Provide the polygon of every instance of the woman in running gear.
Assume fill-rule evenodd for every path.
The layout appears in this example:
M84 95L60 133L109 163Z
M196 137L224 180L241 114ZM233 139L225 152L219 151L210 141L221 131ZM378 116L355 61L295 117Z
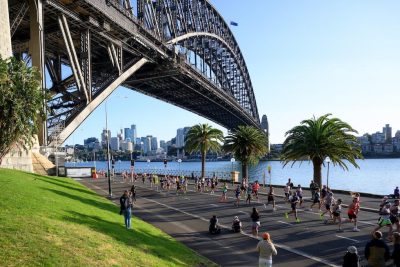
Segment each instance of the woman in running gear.
M252 232L253 236L258 236L258 230L260 226L260 216L258 211L254 206L252 212L251 216L252 224Z
M273 206L273 211L277 210L276 209L274 195L274 189L271 184L269 188L268 199L267 204L268 206L271 201Z
M385 226L387 226L389 229L388 234L388 238L387 238L390 242L392 239L392 223L390 219L390 206L391 206L390 202L386 202L379 212L380 217L378 221L378 226L373 230L373 234L381 228Z
M357 217L360 207L359 203L357 198L353 198L353 202L349 205L347 214L348 214L349 221L352 222L352 221L354 222L354 226L353 231L356 232L360 231L357 227Z

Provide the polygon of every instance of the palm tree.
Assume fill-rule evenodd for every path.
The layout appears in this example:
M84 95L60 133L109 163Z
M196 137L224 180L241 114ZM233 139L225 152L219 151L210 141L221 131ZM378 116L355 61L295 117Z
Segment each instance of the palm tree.
M204 177L205 169L206 152L211 151L216 152L220 150L221 144L223 141L223 134L221 130L214 128L207 124L199 124L192 127L189 131L185 139L185 150L190 153L199 151L201 154L201 158L202 168L201 166L202 173L202 177Z
M225 139L224 150L228 152L232 152L235 158L241 162L242 166L242 178L244 177L248 178L248 166L257 164L259 159L268 153L268 138L263 132L256 128L251 126L239 126L236 130L229 134Z
M308 158L313 163L314 181L321 186L321 167L326 157L329 157L334 165L338 165L347 171L349 169L344 161L345 159L358 169L359 167L354 159L359 158L363 158L361 152L361 148L355 135L352 134L359 133L349 125L337 118L328 118L332 114L327 114L317 118L313 117L312 119L304 120L297 126L286 132L285 136L287 136L284 142L281 156L281 160L284 162L284 166L292 161L292 166L296 161Z

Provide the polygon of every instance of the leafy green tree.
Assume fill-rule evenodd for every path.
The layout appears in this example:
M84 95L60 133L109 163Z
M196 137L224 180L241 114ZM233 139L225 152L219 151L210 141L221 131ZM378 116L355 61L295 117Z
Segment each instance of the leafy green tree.
M329 157L334 165L338 165L344 169L349 170L344 160L346 160L358 169L359 167L354 159L362 158L361 147L355 135L354 134L358 132L348 124L337 118L328 118L332 114L327 114L317 118L313 117L312 119L304 120L297 126L286 132L286 140L284 141L281 159L285 165L292 161L292 165L299 160L308 159L312 161L313 165L313 173L314 181L321 186L321 168L326 157Z
M190 153L195 152L201 152L201 162L202 166L201 169L202 173L201 174L204 178L205 170L205 165L206 155L208 151L212 151L216 152L220 151L221 147L221 143L223 142L223 134L221 130L214 128L207 124L199 124L192 127L191 128L188 133L185 140L185 150Z
M29 149L33 142L33 137L38 131L38 124L39 120L44 118L43 104L44 106L45 96L41 89L41 84L40 73L34 68L29 67L23 62L12 57L8 59L0 59L0 150L0 163L4 157L12 148L17 146L25 149Z
M264 156L268 153L268 139L266 135L260 130L254 127L250 126L239 126L236 130L229 134L225 139L224 150L228 152L232 152L235 158L241 162L242 166L242 176L248 178L248 166L257 164L260 158Z

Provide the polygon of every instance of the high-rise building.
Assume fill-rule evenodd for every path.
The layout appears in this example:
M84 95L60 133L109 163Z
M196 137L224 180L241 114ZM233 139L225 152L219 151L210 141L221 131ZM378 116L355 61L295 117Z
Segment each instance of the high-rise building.
M160 140L160 148L164 148L162 149L166 150L166 142L164 140Z
M124 140L123 135L123 131L121 128L119 133L117 133L117 138L118 136L119 142L120 142Z
M132 139L132 132L131 128L124 128L124 138L125 136L124 140L132 140L130 141L134 142L134 139Z
M132 124L131 127L131 141L132 139L134 143L135 142L137 138L137 132L136 125Z
M391 142L392 136L392 127L389 126L389 124L386 124L384 128L383 126L383 133L385 137L385 141L387 142Z
M191 128L192 127L183 127L185 128L181 128L177 129L176 142L176 147L180 148L185 146L185 139L188 133Z
M147 153L151 152L151 140L152 136L150 135L147 136L143 138L145 139L141 139L144 140L143 145L143 150L146 155Z
M101 144L102 146L106 146L107 144L107 130L105 129L103 129L101 136ZM111 138L111 132L112 131L108 130L108 137Z
M261 123L261 127L264 132L267 133L268 136L269 132L269 125L268 120L266 115L263 115L262 118Z
M118 137L112 137L110 140L110 146L111 150L117 151L120 150L120 145L119 141L120 141Z
M132 152L133 150L133 145L131 141L122 141L120 144L121 150L124 151Z
M158 142L157 137L151 137L151 151L156 151L158 148Z

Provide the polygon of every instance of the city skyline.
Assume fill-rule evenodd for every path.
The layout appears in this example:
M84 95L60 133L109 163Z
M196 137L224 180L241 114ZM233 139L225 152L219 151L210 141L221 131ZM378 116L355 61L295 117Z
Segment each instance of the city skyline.
M353 1L349 2L339 1L324 3L316 2L296 2L289 5L284 1L274 2L254 0L251 5L243 5L237 1L211 1L225 19L237 22L239 26L231 28L244 56L252 80L260 116L267 114L269 123L271 143L282 143L286 132L305 119L330 113L348 123L358 131L359 135L381 127L384 122L391 124L394 129L400 129L400 123L398 106L400 77L398 73L400 69L400 38L398 34L400 27L400 21L395 11L400 8L400 3L396 1ZM160 101L120 87L108 100L109 129L116 129L133 121L138 125L142 125L138 135L142 136L150 132L161 139L170 140L175 134L175 130L183 125L193 125L206 122L222 130L226 135L226 129L194 114ZM83 136L91 136L105 127L104 103L97 109L69 139L84 140Z

